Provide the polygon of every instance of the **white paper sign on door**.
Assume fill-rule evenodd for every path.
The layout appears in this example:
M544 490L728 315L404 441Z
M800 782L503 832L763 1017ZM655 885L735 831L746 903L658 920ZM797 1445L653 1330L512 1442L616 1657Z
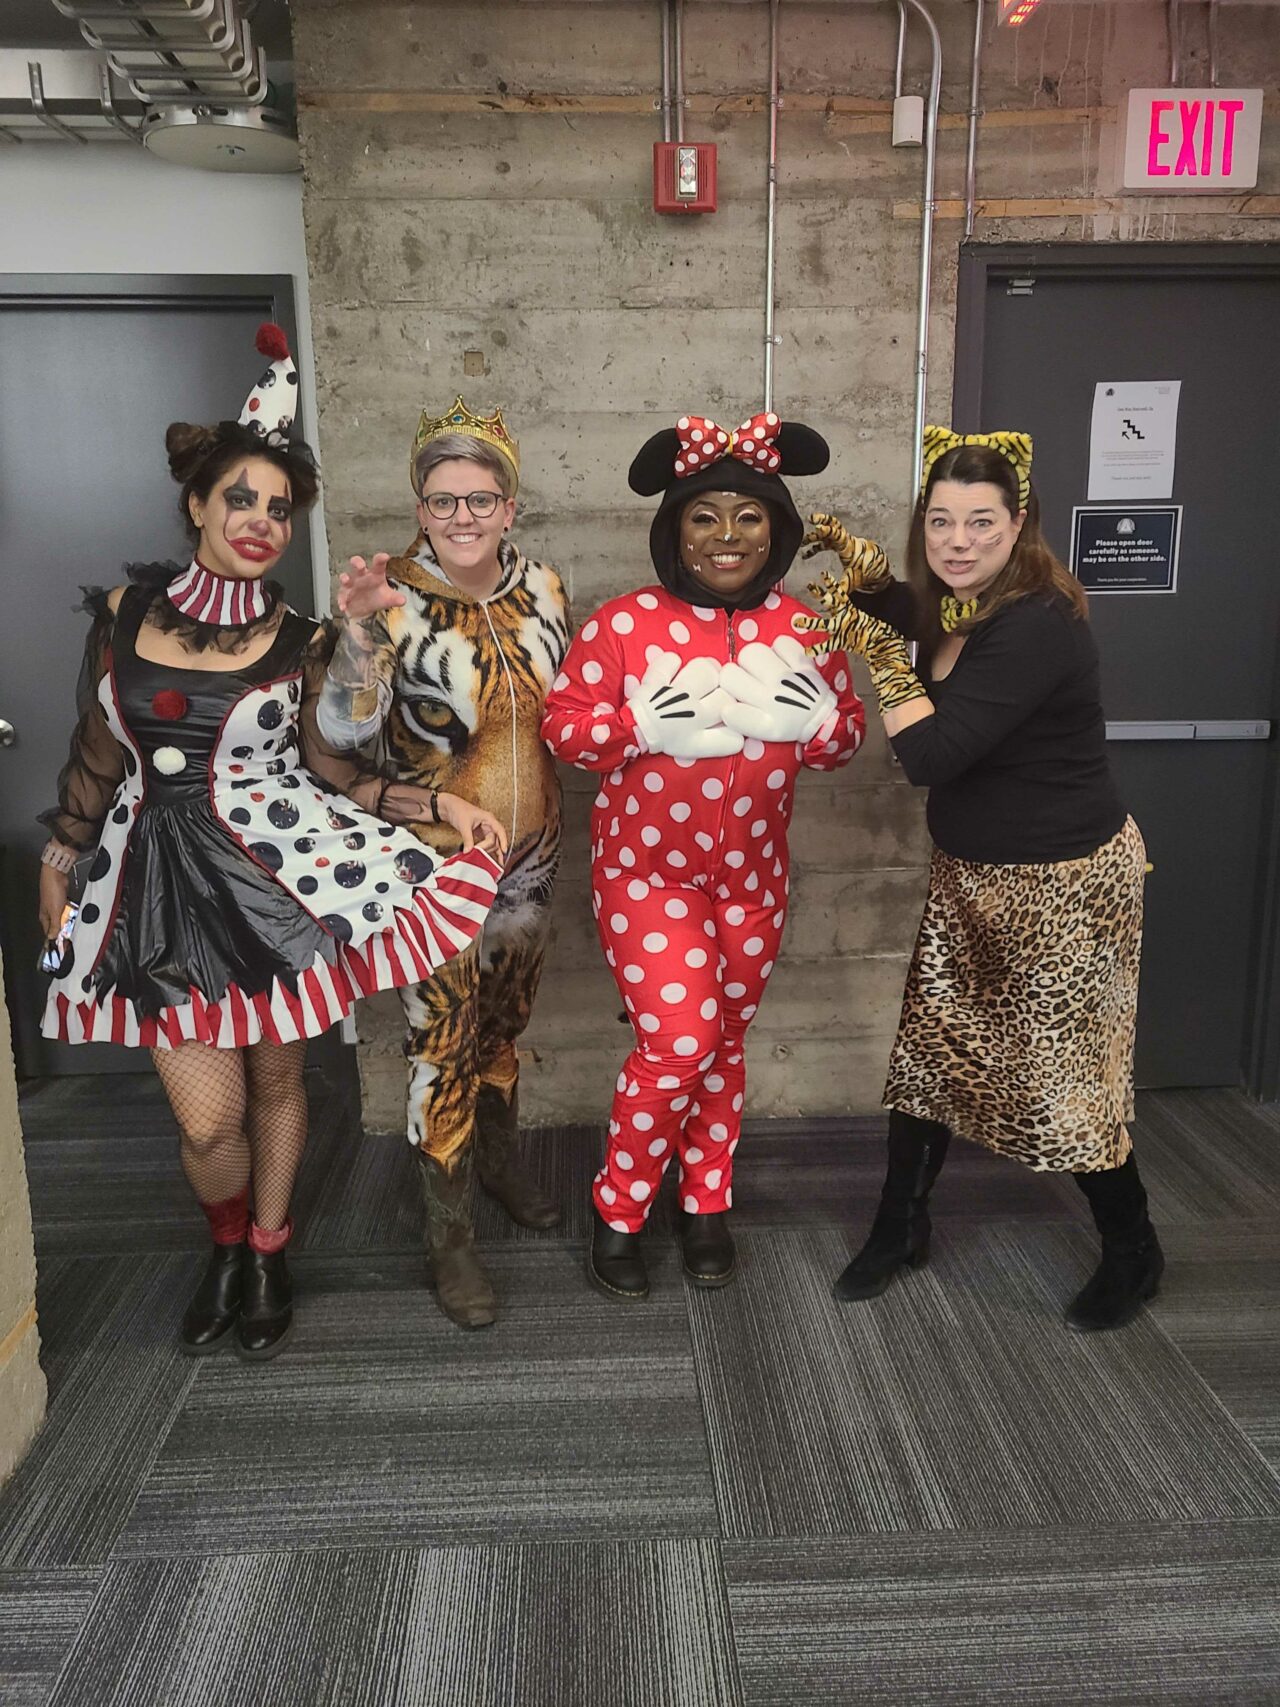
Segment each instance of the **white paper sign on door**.
M1087 500L1124 499L1167 499L1173 495L1177 426L1181 380L1162 381L1100 382L1096 385L1092 415Z

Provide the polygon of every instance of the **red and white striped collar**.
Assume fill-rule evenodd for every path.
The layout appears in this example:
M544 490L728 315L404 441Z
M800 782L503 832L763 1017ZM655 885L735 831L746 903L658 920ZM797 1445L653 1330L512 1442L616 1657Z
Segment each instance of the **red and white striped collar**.
M264 617L271 606L262 580L246 580L221 577L208 570L195 558L189 569L168 584L167 593L170 602L185 615L198 621L221 626L241 626Z

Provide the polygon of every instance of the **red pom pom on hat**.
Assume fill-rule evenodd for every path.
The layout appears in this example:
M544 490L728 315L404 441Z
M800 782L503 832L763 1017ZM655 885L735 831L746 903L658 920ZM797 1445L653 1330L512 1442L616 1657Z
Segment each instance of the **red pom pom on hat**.
M258 329L255 340L256 347L259 353L273 360L284 360L290 358L287 337L281 327L273 323L264 323Z

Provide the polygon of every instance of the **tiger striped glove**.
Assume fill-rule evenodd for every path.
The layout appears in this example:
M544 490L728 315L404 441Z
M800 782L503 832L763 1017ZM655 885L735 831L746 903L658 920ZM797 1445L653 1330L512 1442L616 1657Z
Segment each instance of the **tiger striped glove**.
M816 638L807 643L810 650L846 650L860 654L866 661L882 714L918 698L927 697L927 691L912 668L908 643L898 630L849 601L849 590L840 582L811 589L825 608L826 615L795 618L797 628L814 633Z
M893 577L886 555L877 543L851 535L845 525L834 515L818 512L810 515L811 529L804 536L801 543L801 557L810 559L824 551L833 551L840 561L849 590L872 593L880 591L892 582Z

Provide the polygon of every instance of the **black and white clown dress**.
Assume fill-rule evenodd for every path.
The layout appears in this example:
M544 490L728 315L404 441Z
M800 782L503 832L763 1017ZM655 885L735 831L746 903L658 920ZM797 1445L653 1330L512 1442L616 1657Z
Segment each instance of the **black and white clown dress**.
M241 670L197 670L154 663L138 656L136 637L160 588L127 587L114 617L101 593L90 597L95 616L82 679L81 716L59 788L59 807L42 819L60 840L94 854L69 951L51 985L42 1028L45 1036L68 1043L105 1042L164 1049L194 1040L225 1048L314 1037L341 1019L363 995L422 981L477 938L492 903L501 868L482 850L444 857L376 815L382 785L322 743L310 714L326 668L314 623L285 608L270 651Z

